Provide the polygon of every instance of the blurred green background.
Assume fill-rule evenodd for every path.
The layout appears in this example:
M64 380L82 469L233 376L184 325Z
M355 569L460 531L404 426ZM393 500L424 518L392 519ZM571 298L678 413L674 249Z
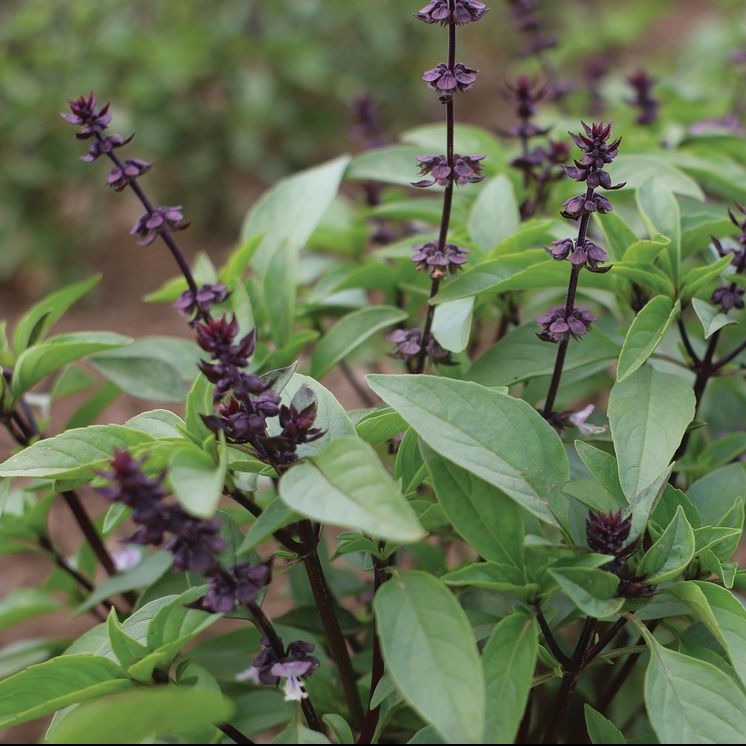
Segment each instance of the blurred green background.
M379 103L390 134L439 117L441 111L419 76L443 57L443 34L412 19L422 0L0 0L0 133L0 284L42 290L100 264L98 257L115 246L129 247L126 228L138 211L131 201L102 189L106 167L77 160L86 149L58 117L67 100L92 90L114 105L113 131L138 134L127 154L155 161L146 183L160 204L182 204L193 223L189 241L213 249L235 242L241 218L262 188L282 175L359 146L350 139L350 101L368 91ZM583 90L585 71L592 57L601 53L611 72L603 84L610 96L629 96L622 78L643 63L678 96L721 98L711 115L726 114L730 90L744 81L727 61L727 51L745 45L743 0L560 0L540 3L548 28L560 37L560 45L548 54L557 70L579 87L569 100L570 111L582 114L587 95ZM464 61L482 70L478 87L464 101L459 118L489 127L509 122L509 107L499 94L504 79L518 71L537 72L536 62L517 59L521 43L506 0L492 0L488 18L464 31ZM686 67L687 80L676 76Z

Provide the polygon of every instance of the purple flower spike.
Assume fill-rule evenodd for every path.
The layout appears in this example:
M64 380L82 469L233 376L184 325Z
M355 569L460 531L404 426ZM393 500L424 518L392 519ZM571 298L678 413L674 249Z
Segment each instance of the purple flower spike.
M412 260L417 264L418 271L427 271L433 279L441 279L450 274L456 274L468 260L466 255L470 252L453 244L446 244L441 251L435 241L413 247Z
M226 285L222 283L216 283L214 284L204 284L197 290L196 294L190 289L183 292L176 301L172 304L174 308L184 315L189 316L195 314L198 316L207 314L214 305L224 302L230 295Z
M478 71L461 63L457 63L452 70L446 63L440 63L436 67L425 72L422 79L434 90L439 94L441 101L446 102L451 98L456 91L466 92L470 89L476 80Z
M484 179L484 172L481 163L485 155L462 156L454 153L453 160L453 169L449 164L446 156L442 155L436 156L421 156L417 158L421 176L429 175L433 178L421 180L412 184L418 187L429 187L435 185L446 186L452 181L461 186L470 183L478 183Z
M488 10L487 6L478 0L456 0L453 16L454 24L463 25L480 20ZM452 20L448 0L432 0L414 16L423 22L431 24L435 23L446 25Z
M585 335L590 330L592 322L597 319L585 309L576 307L568 315L564 306L554 306L545 314L536 320L543 329L537 336L544 341L555 342L561 342L566 340L570 337L577 339Z
M107 177L106 185L118 192L126 188L131 182L149 171L152 167L152 163L139 159L125 159L121 166L114 167Z
M181 206L165 206L155 208L151 211L143 214L134 225L131 231L131 235L138 235L140 245L149 245L166 230L176 231L186 229L190 223L184 219Z

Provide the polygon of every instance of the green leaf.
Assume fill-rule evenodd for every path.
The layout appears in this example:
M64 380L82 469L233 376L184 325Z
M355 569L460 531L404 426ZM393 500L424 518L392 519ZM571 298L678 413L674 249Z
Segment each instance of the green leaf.
M345 177L348 180L372 181L403 186L411 186L412 182L416 180L417 157L422 155L422 150L419 146L407 145L392 145L367 151L356 156L351 161Z
M383 329L407 318L407 312L391 306L375 306L357 310L345 316L316 344L311 360L311 377L320 379L353 351L378 332Z
M698 298L692 298L692 305L702 325L705 339L709 339L715 332L727 325L737 323L737 321L720 312L718 308Z
M680 574L693 558L695 549L695 540L692 528L686 518L683 508L679 506L676 511L675 515L663 533L644 555L637 569L637 575L646 575L646 583L653 585L662 583L675 577Z
M301 514L318 521L360 529L372 535L404 543L418 541L424 533L412 509L372 448L355 435L336 439L309 462L303 462L292 467L281 478L279 488L280 497L291 508Z
M95 275L87 279L64 287L47 296L30 308L18 321L15 328L13 342L13 350L16 356L20 355L26 348L43 340L49 330L60 317L79 299L88 293L101 280L101 275Z
M699 201L704 201L705 196L701 188L696 181L674 165L659 152L647 152L645 153L622 153L613 166L614 171L613 175L614 181L627 181L627 187L639 190L647 183L653 182L650 188L664 192L687 196Z
M585 720L588 734L592 744L626 744L627 742L623 735L616 726L599 712L586 703L584 706Z
M237 553L242 554L254 548L262 542L272 536L274 532L298 520L298 514L293 511L277 497L265 508L251 527Z
M620 354L617 372L617 381L623 381L645 363L658 347L667 331L680 312L680 302L674 303L670 298L660 295L650 300L638 313L628 331Z
M115 450L129 450L136 447L154 443L154 439L145 433L118 425L99 425L70 430L56 436L38 441L10 458L0 465L0 476L17 477L64 478L87 474L101 467L110 460Z
M434 303L443 303L469 297L488 292L496 293L508 288L509 282L515 277L529 277L529 271L534 269L538 264L546 264L546 252L538 250L528 250L519 253L503 255L497 258L480 264L464 272L452 280L439 291L433 300Z
M182 506L191 514L200 518L211 518L214 514L223 492L226 473L226 458L220 458L217 464L209 454L195 446L185 445L174 454L170 464L168 476L172 489Z
M75 429L88 426L94 423L109 405L118 399L121 394L119 388L112 383L108 381L100 386L81 406L77 408L65 425L65 430Z
M470 586L510 593L520 598L524 598L539 589L537 585L527 583L523 568L516 570L515 565L507 561L497 562L483 562L473 563L442 575L441 580L448 585L457 586Z
M483 744L502 744L514 742L528 699L538 651L537 626L533 617L522 611L518 611L501 620L494 630L483 650L482 657L486 686L487 702L486 718Z
M485 559L497 563L504 563L512 568L517 578L525 580L523 569L523 545L524 529L521 511L517 504L495 487L452 463L424 444L422 450L440 504L456 531Z
M534 321L519 327L508 334L473 363L468 373L469 379L486 386L512 385L521 381L540 376L551 375L556 361L556 347L540 340L536 336L539 327ZM620 350L619 346L598 329L593 329L593 336L578 343L569 345L563 371L569 371L599 361L616 359Z
M699 589L708 606L714 624L709 622L706 614L700 617L716 638L723 646L733 667L744 686L746 686L746 610L740 600L730 591L714 583L705 581L689 581L686 585L693 584Z
M532 218L523 223L509 236L501 240L494 245L489 253L490 258L494 258L508 254L513 254L530 249L534 249L546 245L552 241L554 237L551 231L553 220Z
M616 502L619 507L626 507L627 503L620 483L616 458L610 454L590 444L577 440L573 443L581 460L593 476Z
M22 622L60 610L63 605L47 593L33 588L21 588L6 595L0 602L0 631L4 631Z
M258 279L256 286L258 301L266 310L275 340L281 346L289 342L295 313L295 299L299 254L337 195L340 183L349 163L349 157L342 157L281 180L254 205L242 228L242 241L249 241L253 236L262 235L262 240L251 261ZM289 214L293 216L292 220L287 219Z
M650 651L650 658L645 677L645 703L649 720L660 742L696 744L717 743L739 743L743 741L743 724L746 719L746 695L736 686L728 675L711 664L668 649L659 644L642 623L637 625L644 636Z
M561 515L567 502L559 491L569 476L569 467L563 444L556 433L529 403L472 383L428 376L385 375L371 375L366 378L375 393L402 415L425 443L442 456L505 492L520 505L547 523L558 525L550 506L557 506Z
M661 475L668 465L695 413L694 395L689 384L679 376L664 373L648 366L643 366L612 388L608 409L609 423L617 457L620 482L627 498L630 502Z
M624 257L628 247L636 243L638 239L634 232L617 212L612 212L601 216L596 214L595 219L596 224L600 229L604 237L606 246L608 247L610 257L615 260Z
M127 689L132 685L120 666L109 659L90 655L66 655L32 666L0 682L0 728L4 728L43 716L69 705Z
M124 347L91 356L90 361L100 372L125 392L140 399L167 402L183 402L188 393L201 355L199 349L192 341L171 337L143 337Z
M689 269L683 276L682 283L681 297L683 301L686 301L715 280L722 271L732 263L732 256L728 255L718 259L714 263L703 266L696 266Z
M23 394L48 375L70 363L98 352L130 344L133 339L121 335L107 332L79 332L52 337L48 341L29 348L21 354L14 368L11 389L15 396Z
M521 225L521 216L512 183L505 175L500 175L485 182L472 206L467 224L470 237L475 244L486 252L490 251L496 244L514 234Z
M357 422L356 431L361 438L372 445L377 445L397 435L407 429L407 424L399 414L386 406L369 411Z
M301 724L299 720L294 720L272 739L271 743L276 744L329 744L331 743L324 734L309 728Z
M506 156L504 147L493 133L483 128L472 125L458 123L455 128L454 137L454 144L455 152L464 153L479 153L487 156L484 162L488 174L500 172L505 172ZM419 147L418 156L424 152L441 152L446 135L446 126L442 123L423 125L410 129L402 134L401 139L407 143L412 143Z
M351 729L348 723L342 716L335 713L327 713L322 718L323 722L327 725L335 736L337 744L354 744L355 740Z
M100 602L109 598L128 591L148 587L170 569L174 558L169 551L162 550L146 557L136 566L130 570L115 575L99 584L76 610L78 614L88 610Z
M458 354L467 348L470 336L473 316L474 298L465 298L436 306L433 319L432 333L438 343L445 349Z
M184 439L185 423L179 416L169 410L157 409L141 413L131 418L124 423L125 427L143 432L157 439L173 438L178 439Z
M418 571L397 573L377 591L374 603L377 625L387 669L406 701L450 743L482 743L485 723L485 681L472 630L465 613L449 590L433 576Z
M141 743L159 736L165 737L198 728L227 721L235 710L233 704L220 693L199 688L161 686L143 688L130 692L108 697L84 705L67 714L54 730L48 743L69 744L120 744Z
M118 618L115 608L112 607L107 620L107 630L112 649L120 664L126 669L138 660L145 656L148 652L147 647L129 637L123 630Z
M667 254L671 279L677 282L681 260L681 215L679 205L673 190L666 188L661 178L657 174L645 180L637 187L635 196L638 208L649 231L651 238L660 233L671 240Z
M202 416L211 414L213 410L213 386L203 374L199 372L186 399L185 412L185 422L187 431L194 441L201 445L207 437L212 436L211 432L204 423Z
M624 598L617 597L617 590L619 583L619 578L614 574L592 567L565 567L555 568L549 567L548 571L552 578L556 581L560 588L583 613L598 619L606 618L614 615L619 612L625 602Z
M743 466L739 463L733 463L716 469L695 482L688 488L687 493L690 499L699 510L702 517L702 525L709 525L716 526L723 525L722 520L732 509L735 503L746 495L746 477Z

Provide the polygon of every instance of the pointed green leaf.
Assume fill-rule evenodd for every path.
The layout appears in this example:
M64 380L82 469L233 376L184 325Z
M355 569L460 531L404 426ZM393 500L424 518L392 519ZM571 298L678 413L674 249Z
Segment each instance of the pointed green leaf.
M143 657L148 653L148 648L130 637L124 632L117 616L116 610L112 607L107 620L107 629L112 649L119 662L125 669Z
M627 498L630 502L655 480L667 467L681 441L687 426L694 417L695 403L691 387L685 380L678 376L662 372L644 365L623 381L614 385L609 399L608 414L611 432L617 456L620 482Z
M486 252L490 251L496 244L515 233L521 224L521 216L512 183L505 175L500 175L484 183L471 209L468 221L468 229L470 237L475 244Z
M186 445L175 452L171 461L168 476L172 489L182 506L191 514L200 518L211 518L214 514L223 492L226 473L226 460L220 457L217 464L209 454L195 446Z
M702 325L705 339L709 338L717 331L727 325L737 323L737 321L720 312L718 309L705 301L698 298L692 298L692 305Z
M671 240L668 248L667 254L671 279L678 280L681 257L681 215L679 205L673 190L667 189L660 178L656 175L644 180L637 188L635 196L638 208L648 229L651 238L659 233Z
M159 736L165 737L191 730L228 721L234 709L233 704L219 692L198 688L160 686L143 688L135 691L108 697L81 706L69 713L55 728L48 742L58 744L118 744L141 743Z
M695 549L695 542L694 533L686 518L683 508L679 506L676 511L675 515L663 533L644 555L637 569L637 574L646 576L646 583L653 585L662 583L675 577L680 574L693 558Z
M553 429L529 403L472 383L428 376L372 375L366 378L375 393L402 415L425 443L442 456L500 489L522 506L545 522L556 525L557 521L549 506L556 505L560 514L567 501L559 491L569 475L568 461L562 442Z
M23 394L51 373L74 361L101 351L125 346L132 342L131 338L108 332L80 332L55 336L45 342L27 349L19 357L13 372L11 388L16 396Z
M680 310L680 305L678 301L674 304L670 298L660 295L648 302L635 318L627 333L619 359L617 374L617 381L623 381L638 369L656 350L673 321L678 317Z
M43 340L49 330L60 317L78 300L89 292L101 280L101 275L95 275L89 278L62 288L47 296L30 308L18 321L15 328L13 340L13 350L16 356L20 355L26 348Z
M377 625L387 671L408 703L450 743L483 743L486 698L484 675L470 624L465 613L449 590L433 576L420 571L398 572L378 590L374 602Z
M372 448L356 436L338 438L311 460L295 465L284 474L280 481L279 492L281 499L291 508L301 514L318 521L360 529L369 534L399 542L414 542L423 537L424 533L412 509Z
M311 377L320 379L348 355L376 333L383 329L407 318L406 312L392 306L375 306L358 310L346 315L330 330L322 338L315 346L311 361Z
M522 611L518 611L501 620L494 630L481 653L486 684L487 706L483 744L505 744L514 742L527 703L535 667L538 650L537 624L533 617Z
M253 207L242 228L242 241L247 242L254 236L262 234L263 238L251 261L258 277L256 288L259 299L265 306L276 342L283 346L289 341L295 314L295 300L299 254L337 195L340 183L350 160L345 156L283 179L270 189Z
M592 567L565 567L555 568L549 567L548 572L557 583L561 589L583 613L598 619L609 617L619 612L626 599L617 597L617 590L619 583L619 578L614 574Z
M613 724L613 723L596 710L586 703L584 707L586 725L589 737L592 744L626 744L627 742L622 733Z
M101 467L110 460L115 450L128 450L138 446L155 443L155 439L143 432L118 425L100 425L69 430L57 436L38 441L10 458L0 465L0 476L19 477L59 478L85 474Z
M746 695L736 686L728 675L711 664L666 648L656 641L642 623L637 626L645 637L651 655L645 677L645 701L648 717L660 743L700 744L723 743L741 743L743 739L743 724L746 720Z
M493 562L506 564L513 568L516 577L523 580L523 544L524 530L522 512L516 503L495 487L437 454L433 449L423 444L422 449L438 500L453 527L483 558Z
M34 665L0 682L0 728L32 720L72 704L120 691L133 686L121 667L109 659L91 655L65 655Z
M432 333L438 343L445 349L455 353L459 353L466 349L470 337L474 305L474 298L465 298L436 306L433 319Z

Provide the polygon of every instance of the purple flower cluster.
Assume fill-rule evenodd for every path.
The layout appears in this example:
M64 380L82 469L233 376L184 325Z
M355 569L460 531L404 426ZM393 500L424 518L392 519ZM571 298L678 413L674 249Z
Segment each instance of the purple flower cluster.
M231 295L226 285L222 283L204 284L198 288L196 293L189 289L185 290L172 305L177 310L185 316L191 316L190 325L194 325L198 318L207 318L213 306L224 302Z
M391 357L409 362L417 359L422 351L422 330L417 328L397 329L386 335L386 339L396 344L394 350L390 353ZM431 361L446 365L451 364L450 353L439 345L432 335L427 346L427 356Z
M189 571L205 575L209 586L206 595L196 603L199 608L215 613L230 613L238 603L253 603L262 587L269 583L270 573L266 565L237 564L228 571L219 563L219 556L227 544L220 534L220 521L199 519L189 515L179 504L163 501L169 492L163 487L164 473L157 477L149 477L143 473L143 464L125 451L116 452L110 463L110 470L101 474L112 483L108 487L99 488L99 492L112 502L121 502L132 509L132 519L136 526L134 533L127 539L131 543L164 547L173 554L172 569L177 572Z
M597 320L588 310L582 307L575 307L568 313L565 306L556 306L549 309L547 313L536 319L543 330L537 335L544 341L556 343L565 341L571 338L578 339L586 334L590 330L592 322Z
M718 239L712 238L713 244L719 255L723 257L732 255L731 264L735 269L735 274L743 274L746 270L746 206L736 202L736 208L741 215L741 217L729 209L728 213L731 221L739 230L736 240L739 248L724 247ZM744 288L735 283L725 283L716 289L711 296L711 302L720 308L721 312L726 313L732 309L744 309Z
M521 154L511 161L511 165L524 173L524 186L535 185L534 196L527 198L521 207L521 213L524 218L529 217L545 207L549 184L562 178L564 174L561 166L568 160L570 151L566 143L549 139L545 145L530 146L532 139L546 135L551 129L539 127L533 120L536 115L536 105L545 98L546 88L525 75L519 75L514 82L505 84L507 97L513 102L517 124L501 132L504 136L519 139L523 148Z
M437 242L429 242L414 247L411 259L416 263L418 271L427 271L433 279L441 279L450 274L456 274L467 261L467 255L469 251L452 244L445 244L441 250Z
M250 332L238 341L238 324L234 316L230 321L224 314L220 319L209 319L195 326L197 340L201 348L210 354L210 361L202 360L199 364L200 370L214 386L214 399L221 402L218 408L218 415L203 416L206 425L214 432L223 432L230 443L249 444L260 459L276 467L285 466L297 460L297 446L319 439L325 432L313 426L318 409L315 396L310 388L303 386L294 396L290 406L282 405L280 396L272 390L274 381L271 376L261 377L243 371L255 349L255 331ZM279 418L280 434L273 436L269 434L267 419Z
M633 90L635 94L635 98L627 100L628 104L638 109L639 113L636 119L637 124L648 125L655 123L658 119L659 99L655 98L652 93L656 81L644 69L640 68L627 77L627 82Z
M423 79L432 89L438 93L441 102L447 103L457 91L464 92L468 91L476 81L478 71L461 63L456 63L452 69L445 63L440 63L435 67L423 73Z
M284 680L283 688L286 701L296 701L307 698L307 694L303 686L302 679L310 677L319 665L319 660L310 654L314 649L314 644L299 640L290 643L281 658L276 652L267 638L263 637L260 642L261 649L249 669L237 675L237 680L275 686Z
M481 162L486 155L462 156L454 153L452 166L449 162L447 157L443 155L433 156L418 156L418 160L421 176L429 175L431 178L412 183L415 187L425 188L435 185L446 186L452 182L460 186L472 183L478 183L484 179L484 174Z
M592 272L603 273L610 270L611 266L600 267L599 263L607 260L607 253L593 241L586 239L581 244L570 238L555 241L545 250L556 260L569 259L571 264L585 267Z
M93 161L103 155L111 160L113 167L106 180L106 184L118 192L134 184L137 179L151 169L151 163L140 159L128 159L121 161L114 151L130 142L134 136L125 137L117 134L104 134L111 121L110 103L99 109L96 97L91 93L76 100L69 101L70 113L61 113L62 118L67 122L80 128L75 137L82 140L92 140L87 153L82 159L86 161ZM189 222L184 219L181 206L166 206L154 207L144 199L147 208L145 213L138 219L130 232L139 238L142 245L149 245L160 235L173 231L183 230L189 226Z
M456 0L453 13L450 9L448 0L432 0L415 15L418 19L429 24L437 23L445 26L452 21L457 25L464 25L481 19L488 10L487 6L478 0Z
M638 541L634 540L625 546L631 530L631 515L626 518L622 518L622 510L615 513L598 513L590 510L586 523L586 535L588 546L591 551L601 554L612 555L614 559L600 568L619 577L619 584L617 590L618 595L631 598L651 596L655 590L644 583L645 578L632 575L627 565L627 561L638 545Z
M553 35L544 32L544 23L539 6L538 0L508 0L518 30L526 36L526 42L521 51L522 56L531 56L536 55L547 49L555 47L558 39Z

